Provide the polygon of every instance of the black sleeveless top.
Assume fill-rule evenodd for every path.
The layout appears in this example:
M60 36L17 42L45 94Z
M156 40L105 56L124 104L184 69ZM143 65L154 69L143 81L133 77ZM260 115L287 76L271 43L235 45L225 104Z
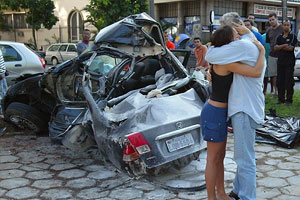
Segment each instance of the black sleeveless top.
M216 74L213 69L213 65L211 69L212 85L212 92L210 98L212 100L219 102L226 103L228 102L228 98L229 92L233 79L233 73L226 75L225 76Z

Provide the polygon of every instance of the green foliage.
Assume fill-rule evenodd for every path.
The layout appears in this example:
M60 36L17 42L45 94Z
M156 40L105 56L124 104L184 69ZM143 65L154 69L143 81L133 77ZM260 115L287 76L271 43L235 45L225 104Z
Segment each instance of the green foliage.
M288 116L300 118L300 90L296 90L294 91L293 100L293 104L291 105L280 104L278 105L275 103L278 101L277 98L271 98L270 94L266 94L266 102L265 113L267 114L271 113L269 111L271 108L276 110L276 114L281 117L288 117Z
M144 12L148 10L148 0L90 0L90 4L85 7L84 10L88 11L90 13L87 17L87 18L86 22L90 22L92 24L99 30L117 21L121 18L126 17L133 14Z
M54 14L54 8L55 8L54 4L52 0L2 0L4 5L15 11L25 11L26 13L26 22L32 26L34 30L39 30L41 27L42 24L45 28L50 29L55 25L58 20L58 19Z

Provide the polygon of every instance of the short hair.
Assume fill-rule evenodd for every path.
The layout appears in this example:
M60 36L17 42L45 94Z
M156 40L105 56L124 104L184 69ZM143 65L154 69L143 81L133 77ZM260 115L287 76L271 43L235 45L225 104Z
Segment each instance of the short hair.
M251 26L254 26L253 21L249 20L250 19L246 19L242 22L246 23L244 22L249 22Z
M237 12L228 12L230 13L225 13L220 19L220 21L219 19L221 25L223 26L227 25L232 26L232 22L234 22L238 24L242 24L242 22L241 18Z
M211 38L211 44L216 47L219 47L228 44L233 41L234 33L233 27L228 25L226 25L217 29L213 34Z
M193 37L195 38L192 40L196 41L194 40L199 40L201 43L201 38L199 37Z
M291 24L290 20L286 19L284 20L283 20L282 24L286 22L289 22Z
M250 16L254 16L255 18L255 15L251 13L252 14L248 14L248 18Z
M268 18L274 17L277 18L277 15L274 11L272 14L271 12L268 16Z

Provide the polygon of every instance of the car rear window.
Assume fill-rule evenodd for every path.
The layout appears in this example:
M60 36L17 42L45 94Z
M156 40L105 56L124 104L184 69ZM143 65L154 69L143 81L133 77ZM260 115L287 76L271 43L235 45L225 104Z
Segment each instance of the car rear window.
M60 45L53 45L49 47L48 51L57 51L58 50Z
M9 45L0 45L0 48L2 52L3 56L5 62L14 61L21 61L22 59L21 55L11 46Z

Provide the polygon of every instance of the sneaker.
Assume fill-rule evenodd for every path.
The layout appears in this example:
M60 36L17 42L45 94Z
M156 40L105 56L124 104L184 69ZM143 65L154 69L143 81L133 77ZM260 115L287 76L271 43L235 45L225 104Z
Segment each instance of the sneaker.
M234 199L235 200L239 200L240 199L238 195L232 191L231 191L228 196Z

